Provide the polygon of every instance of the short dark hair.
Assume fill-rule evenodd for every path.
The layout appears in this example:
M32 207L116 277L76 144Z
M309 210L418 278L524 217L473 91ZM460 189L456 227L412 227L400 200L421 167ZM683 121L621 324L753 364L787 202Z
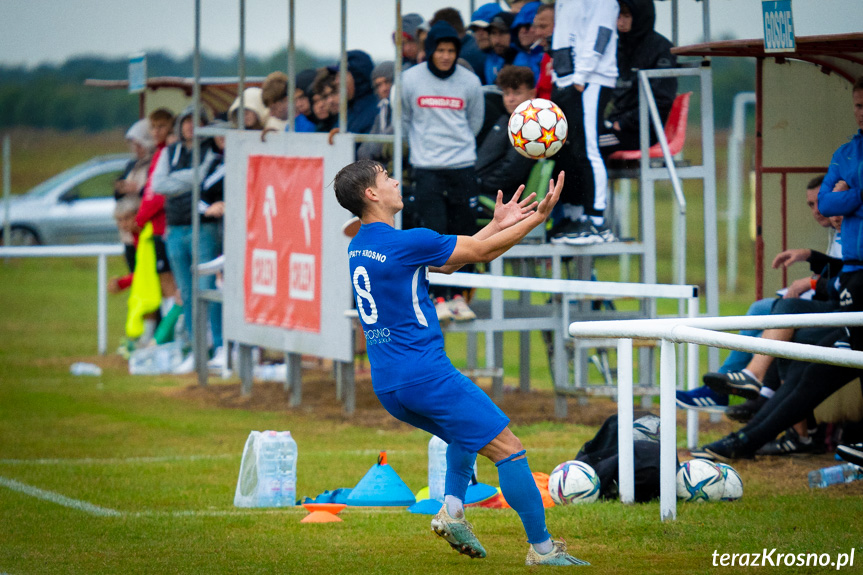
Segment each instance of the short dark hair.
M337 200L340 205L361 219L366 206L364 191L368 188L375 186L377 174L385 169L379 162L371 160L360 160L344 167L336 174L333 185Z
M534 88L536 83L533 71L529 67L521 66L507 65L501 69L496 79L497 86L502 89L511 89L516 90L525 85L529 88Z
M148 116L149 121L152 123L156 122L161 121L168 123L172 128L175 121L175 117L173 113L166 108L159 108L152 111Z
M555 8L554 4L542 4L537 8L536 15L537 15L549 10L553 12L554 12Z
M863 76L861 76L857 78L857 79L854 83L852 90L852 93L858 91L863 91Z
M312 94L322 94L327 87L333 87L335 80L335 74L327 69L326 67L323 67L318 70L314 79L311 85L311 90Z
M820 188L825 176L822 174L810 180L807 185L806 189L808 190L813 189Z
M461 13L456 9L451 7L439 9L437 12L435 12L429 24L430 27L439 21L443 21L451 25L456 31L459 36L463 36L465 32L465 28Z

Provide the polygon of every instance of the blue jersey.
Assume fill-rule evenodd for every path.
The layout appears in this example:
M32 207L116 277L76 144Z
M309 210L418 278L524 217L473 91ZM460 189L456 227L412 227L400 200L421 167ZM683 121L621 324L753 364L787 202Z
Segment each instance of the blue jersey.
M445 264L455 248L456 236L445 236L428 229L397 230L384 223L363 224L349 246L349 268L359 316L364 329L375 393L381 393L426 382L453 371L454 367L445 354L443 337L434 307L429 297L428 266L439 267Z

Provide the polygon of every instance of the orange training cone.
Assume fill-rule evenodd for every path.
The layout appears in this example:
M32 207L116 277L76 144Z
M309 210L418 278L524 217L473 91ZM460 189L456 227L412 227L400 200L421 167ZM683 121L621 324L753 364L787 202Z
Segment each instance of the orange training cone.
M314 511L301 520L302 523L319 523L342 522L343 520L335 515L326 511Z

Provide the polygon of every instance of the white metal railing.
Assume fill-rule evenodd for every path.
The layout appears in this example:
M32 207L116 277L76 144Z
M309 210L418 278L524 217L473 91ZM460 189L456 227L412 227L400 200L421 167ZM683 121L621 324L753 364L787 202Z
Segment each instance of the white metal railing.
M124 247L120 244L87 244L83 245L53 246L6 246L0 247L0 258L64 257L98 257L97 276L98 326L98 354L105 355L107 347L107 256L123 255Z
M628 503L634 502L634 459L632 433L633 420L632 371L632 339L661 339L660 360L660 511L662 520L676 519L676 397L675 343L697 344L764 354L792 359L863 368L863 352L778 341L721 332L726 330L817 327L840 327L863 324L863 312L843 312L836 313L757 316L745 316L597 321L570 324L569 331L573 337L605 337L618 338L618 389L619 483L621 502ZM687 423L689 448L697 444L697 414L690 410ZM697 357L690 347L688 367L690 374L698 365L692 360Z

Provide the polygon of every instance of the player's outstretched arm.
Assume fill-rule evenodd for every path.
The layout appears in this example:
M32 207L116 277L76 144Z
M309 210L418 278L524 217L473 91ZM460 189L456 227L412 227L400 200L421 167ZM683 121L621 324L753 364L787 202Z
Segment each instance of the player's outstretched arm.
M549 192L542 201L537 204L535 210L529 209L522 215L516 216L511 214L511 219L516 220L507 227L496 232L492 231L487 237L467 236L458 236L456 246L446 265L441 268L430 270L445 273L451 273L463 265L471 263L489 262L502 254L520 241L533 229L546 221L559 198L564 183L564 173L560 172L557 181L549 180ZM521 194L520 190L509 203L501 205L506 206L513 203L521 209L520 203L516 198ZM522 201L531 205L531 196ZM499 192L499 203L503 197ZM516 210L511 205L509 210ZM498 212L496 208L496 217Z

